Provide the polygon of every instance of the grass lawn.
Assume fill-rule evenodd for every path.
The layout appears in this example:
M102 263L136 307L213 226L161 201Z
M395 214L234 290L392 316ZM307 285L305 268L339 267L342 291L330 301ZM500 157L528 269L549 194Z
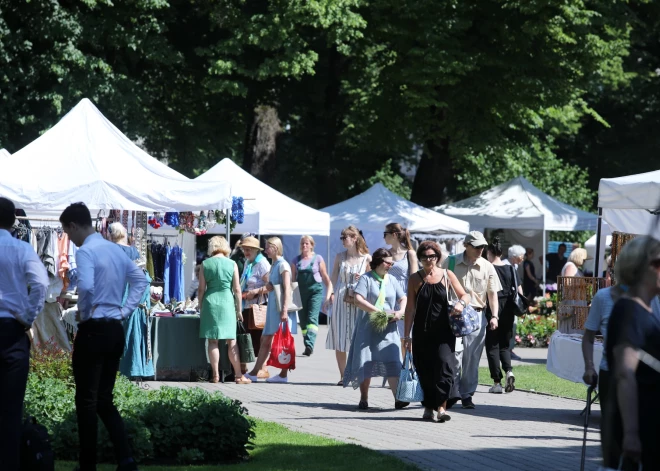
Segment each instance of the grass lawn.
M251 454L250 460L244 463L231 465L185 466L139 466L142 471L209 471L221 469L231 471L300 471L312 469L316 471L341 471L371 469L382 471L414 471L419 469L397 459L363 447L304 433L294 432L278 424L269 422L257 421L255 447ZM55 471L72 471L76 463L68 462L56 462ZM99 465L98 471L116 471L116 465Z
M577 399L586 400L587 385L579 384L559 378L546 370L546 365L516 366L513 371L516 379L515 384L516 388L564 397ZM488 368L482 366L479 370L479 383L490 386L494 383L490 377Z

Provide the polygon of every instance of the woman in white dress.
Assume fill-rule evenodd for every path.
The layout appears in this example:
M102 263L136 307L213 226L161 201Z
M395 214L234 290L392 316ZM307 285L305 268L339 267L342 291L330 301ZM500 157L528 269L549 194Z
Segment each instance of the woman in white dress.
M404 228L398 223L391 223L386 226L384 234L384 241L391 247L390 251L394 264L389 271L389 275L395 279L400 285L406 294L409 278L419 270L418 260L415 252L412 248L409 230ZM397 321L397 328L401 338L405 337L404 328L404 320ZM405 341L401 340L401 344L402 360L405 355ZM399 311L399 305L397 304L394 309Z
M342 386L345 367L358 312L357 306L345 302L347 294L354 296L353 292L361 275L370 270L369 264L371 259L365 240L356 227L350 226L343 230L340 237L346 250L336 255L333 268L331 280L334 291L329 301L332 305L332 314L329 320L329 329L326 341L326 349L335 350L341 380L336 384Z
M585 261L589 258L586 249L582 248L575 248L571 253L569 257L567 262L562 269L561 276L574 277L580 277L584 276L581 270Z

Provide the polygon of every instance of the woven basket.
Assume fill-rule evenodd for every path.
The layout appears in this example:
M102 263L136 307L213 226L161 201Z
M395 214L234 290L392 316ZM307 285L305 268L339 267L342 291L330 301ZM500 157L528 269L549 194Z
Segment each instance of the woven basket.
M606 279L594 277L564 277L560 276L558 279L558 289L557 298L558 302L557 311L558 329L561 333L570 334L583 332L591 301L599 289L606 286Z
M635 234L631 234L614 231L612 234L611 249L611 267L614 267L617 259L624 245L635 238L636 236ZM612 285L616 285L615 273L613 272L611 276L612 280Z

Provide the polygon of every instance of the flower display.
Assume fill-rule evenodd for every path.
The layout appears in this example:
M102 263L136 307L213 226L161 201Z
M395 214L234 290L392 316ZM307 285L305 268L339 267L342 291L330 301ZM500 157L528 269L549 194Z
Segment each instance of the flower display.
M534 347L543 348L548 346L550 342L550 338L557 328L557 324L556 315L528 315L517 323L517 334L515 337L516 345L523 347Z

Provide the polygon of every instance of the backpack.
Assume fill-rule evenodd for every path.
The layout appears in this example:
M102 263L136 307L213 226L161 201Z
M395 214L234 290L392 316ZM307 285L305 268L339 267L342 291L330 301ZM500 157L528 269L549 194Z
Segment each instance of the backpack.
M22 429L20 456L20 471L54 471L54 455L47 429L42 425L38 424L34 417L28 417L24 423Z

